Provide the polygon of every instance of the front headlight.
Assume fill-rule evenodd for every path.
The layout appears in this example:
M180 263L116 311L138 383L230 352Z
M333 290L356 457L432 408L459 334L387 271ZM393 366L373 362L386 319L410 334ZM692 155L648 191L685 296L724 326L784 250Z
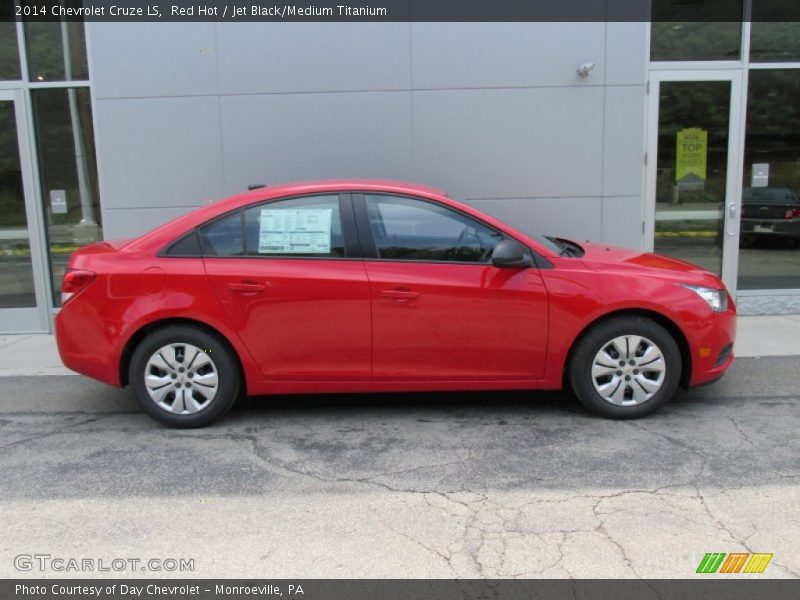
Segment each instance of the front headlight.
M714 312L726 312L728 305L728 296L725 289L719 289L696 286L686 284L682 284L684 287L693 291L704 300L705 300Z

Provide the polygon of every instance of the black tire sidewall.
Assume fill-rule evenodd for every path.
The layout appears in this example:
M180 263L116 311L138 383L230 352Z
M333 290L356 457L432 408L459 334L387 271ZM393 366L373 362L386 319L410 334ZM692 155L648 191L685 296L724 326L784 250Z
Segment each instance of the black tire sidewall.
M653 321L644 317L633 316L615 318L599 324L591 329L579 340L571 361L569 373L573 390L583 405L593 412L602 416L617 419L639 418L652 414L670 400L675 393L680 382L682 366L681 354L675 339L664 327ZM638 335L648 338L661 349L666 365L666 374L664 383L655 395L644 403L632 406L617 406L607 401L595 390L591 377L591 371L594 359L598 351L612 339L623 335Z
M229 411L239 394L242 378L238 364L232 352L226 344L216 336L196 327L186 326L169 326L149 334L139 343L132 356L129 368L129 383L139 404L145 412L158 421L170 427L183 428L201 427L209 424L220 418ZM144 374L147 362L154 352L160 348L173 343L186 343L205 349L211 356L217 369L219 385L216 395L207 408L195 414L189 415L178 415L167 412L154 403L148 394L144 381Z

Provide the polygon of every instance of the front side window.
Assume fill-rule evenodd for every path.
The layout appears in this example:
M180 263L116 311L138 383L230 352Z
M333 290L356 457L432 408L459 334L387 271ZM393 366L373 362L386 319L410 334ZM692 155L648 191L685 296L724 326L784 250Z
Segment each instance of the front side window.
M265 203L245 210L244 215L247 254L251 256L273 257L278 256L298 258L306 257L321 258L346 258L345 243L342 228L338 195L324 195L288 199Z
M434 203L412 198L382 195L365 195L368 216L379 259L419 261L483 263L490 261L494 246L503 239L502 234L461 213Z

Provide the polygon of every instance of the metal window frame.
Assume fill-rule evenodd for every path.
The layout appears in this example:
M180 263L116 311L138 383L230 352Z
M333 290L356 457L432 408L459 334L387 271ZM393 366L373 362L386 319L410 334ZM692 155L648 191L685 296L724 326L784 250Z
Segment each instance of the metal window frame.
M32 248L32 264L37 307L41 314L40 327L33 329L26 329L19 333L52 333L53 317L60 309L53 304L53 287L47 237L47 225L43 205L44 200L41 178L41 167L38 154L33 109L32 91L43 89L85 88L89 90L90 100L94 99L88 28L84 23L84 32L86 39L87 67L90 79L63 81L31 81L30 77L25 28L22 19L15 18L17 45L21 79L0 81L0 91L10 91L17 95L17 109L21 109L21 114L18 118L24 125L24 143L20 149L20 158L23 165L23 173L27 169L31 175L29 185L25 186L25 200L29 234ZM93 127L96 132L96 111L92 110ZM15 5L19 4L19 0L15 0Z

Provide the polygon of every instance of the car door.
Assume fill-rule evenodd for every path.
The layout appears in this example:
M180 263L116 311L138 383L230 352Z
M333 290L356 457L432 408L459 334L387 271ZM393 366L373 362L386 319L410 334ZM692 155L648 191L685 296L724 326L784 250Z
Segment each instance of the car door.
M280 199L252 206L222 217L200 230L206 274L233 327L241 338L266 378L280 380L357 380L370 378L371 314L368 282L363 264L359 259L351 202L348 195L328 194Z
M493 380L537 380L543 376L548 332L548 300L543 281L537 268L495 268L490 259L494 247L505 235L457 210L426 199L382 194L354 194L354 204L370 287L373 321L373 376L378 379Z

